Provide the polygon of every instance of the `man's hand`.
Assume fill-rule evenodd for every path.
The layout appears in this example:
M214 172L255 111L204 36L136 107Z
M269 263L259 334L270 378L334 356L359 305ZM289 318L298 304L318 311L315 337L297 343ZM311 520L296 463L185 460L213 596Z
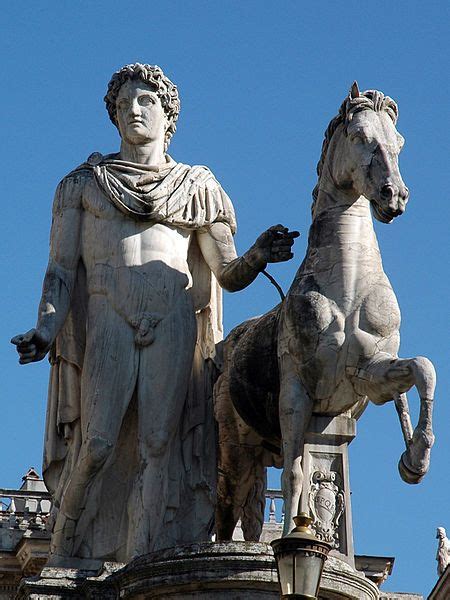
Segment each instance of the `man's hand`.
M255 270L262 271L266 267L267 263L283 262L293 258L292 247L295 238L299 237L300 233L297 231L290 231L280 224L271 227L258 237L255 243L244 256L245 261Z
M19 364L26 364L32 362L38 362L44 358L51 346L51 341L47 333L36 329L32 329L24 334L19 334L11 339L12 344L16 345L19 356Z

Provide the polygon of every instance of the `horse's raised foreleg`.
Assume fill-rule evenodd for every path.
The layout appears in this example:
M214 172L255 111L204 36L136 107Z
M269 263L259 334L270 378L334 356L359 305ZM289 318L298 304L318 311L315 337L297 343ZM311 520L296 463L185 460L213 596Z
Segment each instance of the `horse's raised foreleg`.
M364 388L366 393L370 400L377 404L382 404L389 400L394 399L407 449L402 455L399 462L399 471L403 480L408 483L418 483L424 476L429 468L431 448L434 442L434 437L432 427L432 412L436 379L435 370L432 363L426 357L418 357L411 359L398 359L380 352L363 369L359 369L357 376L359 380L360 389ZM420 413L417 425L413 430L410 418L406 392L414 385L416 386L420 399Z
M286 353L280 360L280 394L279 401L280 423L282 437L283 459L283 465L282 486L285 505L285 515L283 535L287 535L295 525L293 519L298 513L300 499L303 481L302 461L305 433L311 419L313 404L299 378L291 358Z

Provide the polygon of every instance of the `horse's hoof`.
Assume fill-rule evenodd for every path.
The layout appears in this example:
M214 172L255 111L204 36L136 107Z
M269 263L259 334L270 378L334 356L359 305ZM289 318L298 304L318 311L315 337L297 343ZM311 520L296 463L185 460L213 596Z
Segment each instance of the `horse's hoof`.
M417 484L423 479L429 469L427 468L424 470L417 471L411 468L412 467L408 464L407 453L406 450L401 456L398 465L398 469L401 477L403 481L409 484Z

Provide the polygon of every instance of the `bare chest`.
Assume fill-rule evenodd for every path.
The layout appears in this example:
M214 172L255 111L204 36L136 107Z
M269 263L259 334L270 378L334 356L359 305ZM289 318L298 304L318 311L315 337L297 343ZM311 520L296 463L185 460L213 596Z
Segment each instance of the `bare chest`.
M82 200L83 208L82 239L82 252L87 268L101 262L114 267L143 267L152 270L151 263L159 261L185 273L187 272L187 256L191 235L190 231L175 227L166 224L135 220L124 214L111 203L92 181L85 188Z

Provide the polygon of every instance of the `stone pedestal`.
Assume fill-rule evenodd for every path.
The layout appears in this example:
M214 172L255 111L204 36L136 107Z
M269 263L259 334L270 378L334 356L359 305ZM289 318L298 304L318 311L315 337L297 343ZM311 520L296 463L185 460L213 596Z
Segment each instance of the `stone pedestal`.
M39 578L23 579L19 589L18 600L61 600L69 598L73 600L197 600L279 600L279 588L275 562L270 545L263 543L237 542L218 543L211 542L181 546L140 557L125 566L118 563L107 563L97 572L78 569L45 568ZM364 600L379 600L379 591L377 586L340 559L332 557L327 560L319 598L326 600L359 599Z
M144 600L193 600L199 598L205 599L232 600L246 599L253 600L278 600L279 596L276 566L270 546L263 543L239 542L217 543L212 542L179 547L139 558L126 567L121 575L121 598Z
M137 558L126 566L107 562L99 573L71 569L53 568L44 569L40 578L24 580L20 585L18 600L58 600L68 598L75 600L96 599L111 600L189 600L201 599L208 600L279 600L279 591L276 567L271 547L263 543L238 542L220 543L211 542L176 547Z
M372 582L362 573L357 571L344 561L332 555L326 561L320 589L319 600L379 600L380 596L380 591L376 584Z
M310 515L314 520L312 527L319 538L332 544L331 555L343 560L354 569L355 565L354 555L348 457L348 446L356 434L356 420L343 416L330 417L314 416L305 439L303 464L304 479L300 506L300 510Z

